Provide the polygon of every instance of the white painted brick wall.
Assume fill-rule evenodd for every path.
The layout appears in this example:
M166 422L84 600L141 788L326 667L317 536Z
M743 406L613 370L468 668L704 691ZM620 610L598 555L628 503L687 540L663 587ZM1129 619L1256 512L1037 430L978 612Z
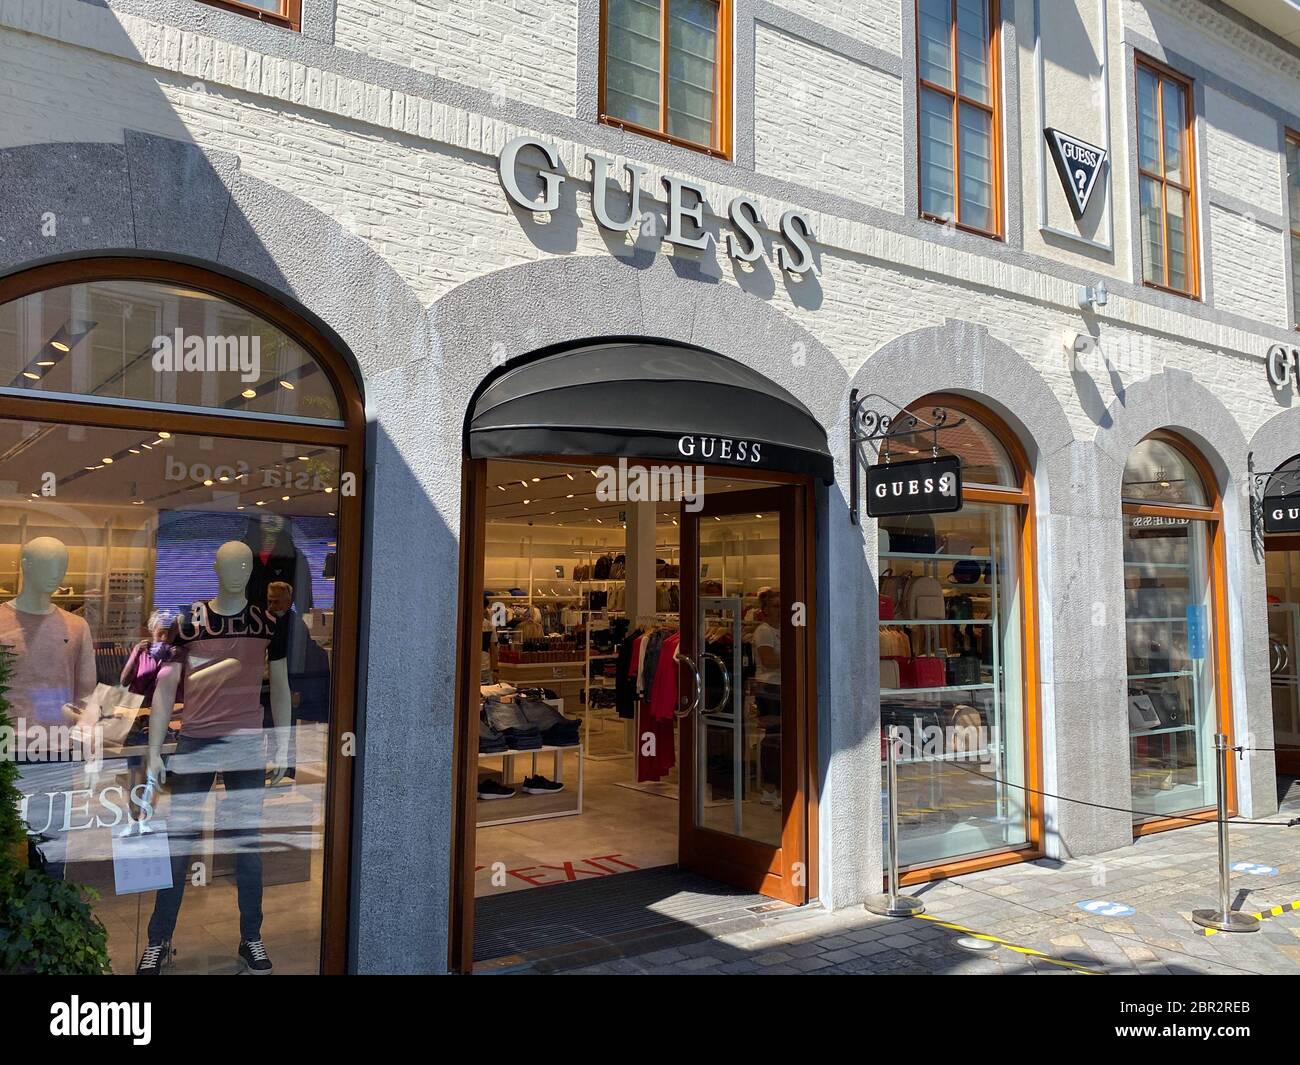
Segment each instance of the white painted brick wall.
M762 24L756 31L755 87L755 166L756 170L898 213L903 208L902 115L900 80Z
M901 0L777 0L773 0L774 5L896 55L901 53Z
M1288 265L1283 236L1277 231L1233 212L1211 204L1209 214L1214 304L1221 309L1280 326L1289 324L1284 271Z
M46 0L46 5L0 0L0 144L69 140L121 142L124 127L185 139L239 155L243 171L299 198L368 242L427 305L470 278L548 255L529 240L501 193L492 157L516 129L381 88L260 58L247 50L183 40L176 32L69 0ZM1062 330L1080 327L1072 283L942 243L927 242L813 211L809 214L819 239L818 299L795 304L786 285L752 291L820 339L851 372L893 338L951 317L979 323L1034 364L1054 390L1079 436L1092 436L1103 408L1115 397L1115 382L1104 367L1090 373L1091 385L1072 376L1059 347ZM1223 327L1134 300L1114 299L1102 323L1103 335L1125 349L1151 358L1151 373L1165 366L1182 368L1215 387L1248 435L1276 410L1264 384L1261 345L1255 332ZM781 111L775 60L767 59L759 77L768 149L795 165L785 176L809 185L822 149L806 118L861 98L861 80L837 81L825 54L806 44L767 36L760 53L825 77L808 111ZM1218 298L1242 313L1276 323L1280 306L1280 245L1232 220L1210 217ZM890 140L848 146L858 172L837 175L846 195L902 205L896 83L892 103L865 125ZM574 255L607 256L612 252L591 221L587 195L579 191ZM553 137L571 173L584 174L583 145ZM705 183L709 202L718 211L744 186ZM708 265L720 284L738 284L729 264L714 249ZM61 14L75 14L79 46L59 42ZM761 197L765 218L803 204ZM832 131L864 126L841 112L828 125ZM1125 387L1147 373L1141 364L1118 373ZM16 10L33 14L20 33L7 28ZM1268 261L1269 288L1245 267ZM645 186L658 190L659 167L651 167Z
M535 104L571 116L575 110L577 47L577 0L337 0L336 44L362 53L486 91L500 91L504 98Z
M1207 86L1205 91L1206 165L1210 187L1276 214L1284 211L1282 188L1283 157L1278 150L1279 129L1276 121L1258 111Z

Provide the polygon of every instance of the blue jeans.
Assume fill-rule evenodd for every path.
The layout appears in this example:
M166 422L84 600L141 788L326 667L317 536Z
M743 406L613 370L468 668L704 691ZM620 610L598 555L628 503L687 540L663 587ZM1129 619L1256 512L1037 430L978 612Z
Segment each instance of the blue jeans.
M155 905L147 933L151 945L169 941L175 928L190 870L192 851L202 832L204 807L218 772L222 775L227 799L218 806L217 846L234 850L241 939L248 941L260 939L263 887L259 837L266 775L266 738L262 730L244 730L227 736L202 739L181 736L174 754L168 760L167 788L172 798L166 824L171 848L172 887L156 893Z

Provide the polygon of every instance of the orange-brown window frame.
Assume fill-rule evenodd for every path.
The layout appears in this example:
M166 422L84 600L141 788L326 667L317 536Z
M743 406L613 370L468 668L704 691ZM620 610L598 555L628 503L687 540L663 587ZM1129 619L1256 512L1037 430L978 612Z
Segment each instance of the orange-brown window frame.
M670 0L659 0L660 26L659 128L652 128L609 114L606 107L606 80L607 18L608 0L601 0L598 73L599 89L599 122L723 159L730 159L732 150L732 100L733 0L718 0L717 57L715 64L714 109L714 142L709 146L667 133L668 109L668 9Z
M953 88L943 87L920 76L920 0L916 0L914 15L916 30L914 45L917 80L916 132L918 213L921 218L943 224L951 222L959 229L1000 240L1005 237L1004 202L1005 189L1002 155L1002 125L1000 119L1002 111L999 28L1000 24L999 0L989 0L988 19L989 40L987 60L990 74L990 100L987 104L960 93L957 89L957 0L950 0L952 19L949 44L953 67ZM924 173L921 163L921 93L924 88L945 96L950 101L953 129L953 200L956 211L954 220L922 210ZM962 221L960 105L964 103L989 114L991 123L992 193L993 227L987 230Z
M951 393L931 393L907 405L909 410L929 410L938 405L982 423L1005 449L1018 477L1018 487L998 487L973 483L962 484L963 500L1015 507L1020 513L1020 536L1018 546L1022 595L1020 634L1023 663L1022 712L1024 716L1026 842L987 852L901 868L900 885L907 886L1038 859L1043 856L1043 784L1040 679L1038 576L1035 489L1032 467L1021 441L1001 417L975 400Z
M1292 302L1291 313L1294 327L1300 331L1300 273L1293 264L1294 256L1290 246L1287 247L1288 267L1292 274ZM1300 184L1300 174L1287 172L1287 208L1289 215L1289 233L1291 242L1300 241L1300 210L1292 210L1291 187L1293 183ZM1300 160L1300 132L1287 128L1285 135L1287 146L1293 146Z
M1222 498L1214 471L1199 450L1178 434L1162 429L1151 433L1143 440L1157 440L1172 447L1188 460L1199 477L1211 503L1207 506L1189 504L1122 502L1122 515L1182 518L1208 524L1207 548L1209 552L1210 597L1209 610L1214 628L1213 643L1217 730L1228 736L1231 745L1233 735L1232 710L1229 667L1229 640L1226 609L1227 589ZM1210 807L1178 815L1158 816L1133 823L1133 837L1184 827L1195 822L1216 820L1217 808ZM1234 759L1228 758L1227 806L1230 817L1237 814ZM1125 634L1127 657L1127 624Z
M1137 148L1134 153L1138 174L1137 205L1139 220L1139 257L1145 286L1194 299L1200 299L1199 208L1196 192L1197 163L1194 144L1195 110L1192 80L1166 65L1139 53L1135 53L1134 83ZM1168 179L1164 174L1165 118L1163 90L1165 81L1177 82L1184 94L1183 148L1188 184ZM1143 178L1158 182L1160 189L1161 225L1164 284L1147 279L1145 243L1141 240L1141 182ZM1188 196L1188 209L1186 219L1186 273L1189 288L1181 289L1168 284L1169 270L1168 214L1166 192L1170 185ZM1156 109L1158 156L1162 172L1156 173L1142 167L1140 147L1142 119L1139 102L1139 79L1143 68L1157 79Z
M280 12L273 12L236 0L199 0L208 5L231 11L287 28L295 32L301 31L301 12L303 0L279 0Z

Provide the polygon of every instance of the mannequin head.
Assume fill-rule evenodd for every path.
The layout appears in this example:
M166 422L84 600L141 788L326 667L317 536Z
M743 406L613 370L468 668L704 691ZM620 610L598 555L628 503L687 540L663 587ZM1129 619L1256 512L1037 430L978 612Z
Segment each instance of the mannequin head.
M214 561L214 568L219 580L220 594L224 596L243 596L252 572L253 564L253 554L248 545L239 541L228 541L218 548Z
M64 580L69 564L68 548L58 539L46 536L33 539L23 547L20 562L23 582L21 598L28 604L48 604L49 600Z

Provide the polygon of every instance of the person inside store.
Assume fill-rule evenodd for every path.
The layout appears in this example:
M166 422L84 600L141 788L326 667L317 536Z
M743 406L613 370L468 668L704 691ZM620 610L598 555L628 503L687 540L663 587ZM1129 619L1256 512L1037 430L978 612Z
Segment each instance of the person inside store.
M298 724L306 722L328 723L330 668L328 655L312 638L304 620L294 608L294 588L286 582L273 580L268 587L266 604L268 611L284 631L294 725L290 737L290 763L284 781L296 779ZM263 723L265 728L274 728L269 678L262 686Z
M751 636L755 659L754 690L757 713L756 724L764 731L759 753L760 765L761 802L765 805L780 807L781 772L780 744L781 722L781 603L779 589L764 587L757 592L759 622Z
M307 559L295 542L291 520L279 514L267 512L248 518L243 541L253 553L254 562L247 593L251 602L265 605L270 584L274 581L286 582L293 590L293 605L301 616L313 608L311 573Z
M480 659L480 683L485 685L494 683L498 675L499 659L499 648L498 637L492 615L493 611L490 596L485 593L483 602L482 643Z
M150 636L136 644L123 668L119 682L132 693L143 696L143 706L148 707L152 701L160 669L174 658L176 652L171 639L176 616L171 610L159 609L150 614L147 625ZM183 702L183 695L178 687L177 701Z

